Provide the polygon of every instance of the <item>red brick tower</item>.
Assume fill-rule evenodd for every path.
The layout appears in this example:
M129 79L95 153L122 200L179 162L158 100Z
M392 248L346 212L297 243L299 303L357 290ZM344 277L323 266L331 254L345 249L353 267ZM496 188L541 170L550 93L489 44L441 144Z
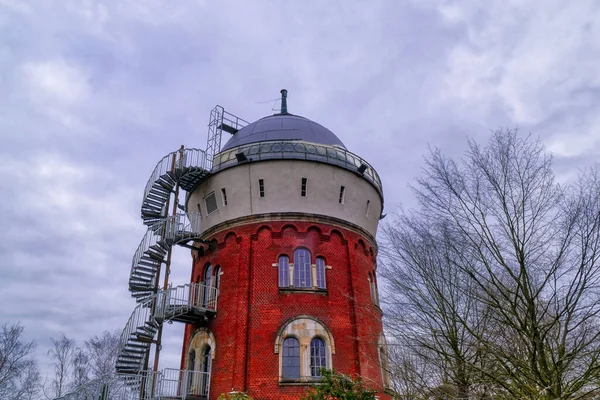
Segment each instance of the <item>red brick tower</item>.
M241 390L256 399L297 399L320 378L320 367L331 368L343 373L361 376L367 385L379 390L381 398L390 398L383 390L389 383L385 368L385 346L376 283L376 231L383 207L382 184L376 172L364 159L348 151L336 135L319 124L287 112L286 91L282 90L282 112L261 119L238 130L223 120L217 128L233 134L223 148L213 147L214 157L211 172L187 193L186 211L195 213L198 238L194 243L192 282L218 288L218 295L207 291L202 301L215 305L217 312L186 326L183 346L181 369L201 373L189 384L205 386L202 391L209 390L209 399L215 399L222 393Z

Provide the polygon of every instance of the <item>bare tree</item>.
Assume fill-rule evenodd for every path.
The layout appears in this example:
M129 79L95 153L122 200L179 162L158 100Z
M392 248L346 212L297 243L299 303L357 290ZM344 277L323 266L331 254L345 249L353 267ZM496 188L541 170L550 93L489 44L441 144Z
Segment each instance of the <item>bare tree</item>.
M504 130L495 132L486 148L471 141L465 158L458 163L434 148L426 162L426 167L414 190L420 206L418 210L400 215L385 231L387 239L385 271L393 297L402 304L402 319L395 315L394 321L410 333L401 337L419 355L419 348L434 350L435 360L422 357L425 362L439 365L456 389L455 397L546 399L577 399L597 392L600 379L600 166L582 172L578 181L570 185L561 186L556 183L551 168L551 157L546 154L540 142L529 137L520 138L515 131ZM419 321L417 327L407 325Z
M52 392L54 397L59 397L66 393L70 386L70 372L72 368L73 356L76 349L76 344L75 340L67 337L64 333L61 332L58 339L51 338L53 348L48 351L48 353L54 361L52 365L54 370L54 375L51 381Z
M71 388L73 389L78 387L86 383L89 379L89 358L85 351L79 347L74 350L72 358L72 377Z
M114 372L120 335L118 331L112 332L104 331L101 336L94 336L89 340L85 342L85 347L88 359L89 359L90 373L93 378L97 378L110 373Z
M24 329L19 323L10 325L8 324L3 324L0 330L0 398L8 400L32 399L36 396L39 390L40 377L35 360L31 357L36 346L34 341L29 342L23 341L23 333Z

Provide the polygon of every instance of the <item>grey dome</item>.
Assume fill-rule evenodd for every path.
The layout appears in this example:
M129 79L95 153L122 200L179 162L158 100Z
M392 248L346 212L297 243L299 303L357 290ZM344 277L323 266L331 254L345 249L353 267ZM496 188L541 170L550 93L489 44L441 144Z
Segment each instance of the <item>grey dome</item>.
M345 148L345 146L335 134L321 125L305 118L290 114L276 114L276 115L265 117L246 126L233 135L226 144L222 147L221 151L252 143L275 140L297 140L333 146L336 145Z

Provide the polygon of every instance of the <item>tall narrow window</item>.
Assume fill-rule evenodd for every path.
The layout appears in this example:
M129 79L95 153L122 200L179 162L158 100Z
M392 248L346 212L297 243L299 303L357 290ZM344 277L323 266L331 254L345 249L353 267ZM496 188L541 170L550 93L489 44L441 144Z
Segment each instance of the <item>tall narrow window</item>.
M263 179L259 179L259 197L263 198L264 197L265 197L264 181Z
M344 204L345 200L345 186L341 186L340 189L339 200L339 204Z
M375 305L379 305L378 291L377 289L375 273L374 271L370 272L369 273L369 281L371 296L372 300Z
M369 215L370 207L370 200L367 200L366 209L366 217L370 216Z
M227 189L223 188L221 189L222 199L223 206L227 206L227 197L226 190Z
M322 289L326 289L325 262L324 258L320 257L319 256L316 260L316 273L317 287Z
M290 283L289 276L289 260L288 256L283 255L279 257L278 267L279 283L279 287L289 287Z
M203 289L203 304L205 308L209 305L210 295L210 290L212 274L212 268L211 264L208 264L205 269L203 279L204 277L202 291Z
M208 395L209 383L210 383L211 363L211 346L206 345L204 349L202 357L201 386L201 393L193 393L195 394L204 395L204 396Z
M213 287L217 290L219 289L220 281L220 275L221 271L220 267L217 266L215 269L214 276L214 280Z
M311 259L310 252L306 249L301 248L294 251L294 287L312 287L312 282Z
M307 178L302 178L301 185L301 195L302 197L306 197L307 187Z
M300 347L297 338L289 337L284 340L282 348L282 377L285 379L289 379L300 378Z
M326 368L326 363L325 344L322 339L318 338L311 339L310 348L310 368L312 377L321 377L321 368Z

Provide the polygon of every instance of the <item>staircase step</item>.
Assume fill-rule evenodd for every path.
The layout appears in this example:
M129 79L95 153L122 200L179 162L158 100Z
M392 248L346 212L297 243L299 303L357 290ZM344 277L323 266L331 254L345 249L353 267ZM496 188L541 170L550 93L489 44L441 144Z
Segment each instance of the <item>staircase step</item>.
M167 252L165 248L163 246L165 245L162 245L157 242L156 244L149 246L149 250L150 249L156 250L155 251L160 253L161 251L164 255Z
M157 267L156 265L150 266L146 266L143 264L141 265L139 265L134 268L134 273L139 271L145 273L150 273L155 274L157 271Z
M149 267L147 268L152 269L156 271L161 263L161 262L154 260L149 260L141 258L140 261L137 262L137 266L140 266L144 268Z

